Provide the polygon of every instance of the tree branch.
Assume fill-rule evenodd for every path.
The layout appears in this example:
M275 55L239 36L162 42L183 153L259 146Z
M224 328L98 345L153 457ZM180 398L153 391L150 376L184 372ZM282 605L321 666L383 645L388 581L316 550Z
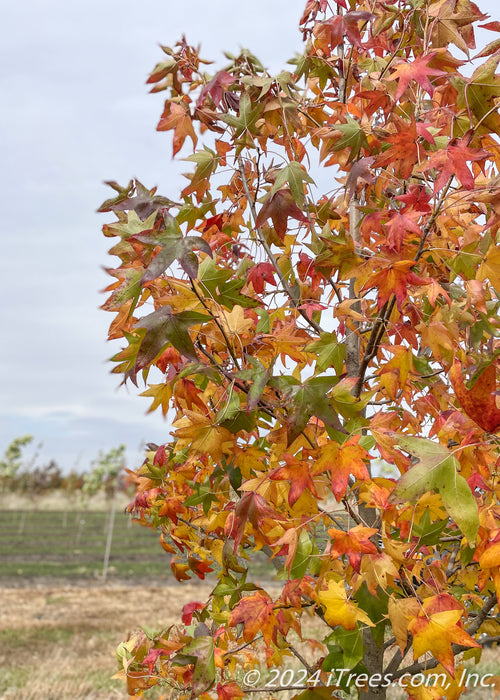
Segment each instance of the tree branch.
M260 227L256 227L255 229L260 242L264 248L269 259L279 277L284 290L293 306L312 328L319 334L323 333L322 329L312 318L310 319L305 311L299 308L298 302L295 298L291 288L282 272L274 255L269 245L264 236ZM246 176L242 157L238 155L238 164L246 197L249 204L255 224L257 217L255 205L250 193Z

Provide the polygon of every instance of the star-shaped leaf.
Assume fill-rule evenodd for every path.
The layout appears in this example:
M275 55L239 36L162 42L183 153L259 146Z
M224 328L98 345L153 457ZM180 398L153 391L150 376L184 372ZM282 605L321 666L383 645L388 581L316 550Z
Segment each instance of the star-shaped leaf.
M447 610L430 615L424 611L411 621L408 628L413 637L413 649L415 661L429 650L450 675L454 677L454 655L451 644L457 644L469 647L480 647L479 643L474 640L470 635L457 624L463 614L461 610Z
M418 84L432 96L434 92L434 88L429 78L432 76L437 77L447 76L445 71L438 69L430 68L428 64L437 54L437 52L432 52L428 54L419 56L410 62L402 61L397 65L395 71L390 75L389 81L397 80L398 84L394 98L397 102L403 94L412 80L416 81Z
M308 489L311 494L317 498L319 497L311 475L309 463L295 458L291 455L285 454L282 459L286 462L286 466L279 468L270 475L271 480L286 480L290 481L290 488L288 496L288 504L292 507L300 497L305 489Z
M202 237L196 236L184 237L176 220L171 214L164 214L165 230L158 233L147 233L137 234L133 237L144 243L156 246L161 246L161 250L157 253L147 268L141 280L143 284L152 281L161 275L171 265L173 261L177 260L186 273L193 279L198 275L198 260L192 249L197 248L212 257L212 252L210 246Z
M136 377L138 372L148 367L169 343L188 359L197 360L196 352L188 330L191 326L201 324L209 320L208 316L192 311L184 311L174 315L170 306L166 306L138 320L134 326L138 329L147 329L138 350L135 365L127 374L136 385Z
M355 630L358 621L370 626L374 626L365 612L359 608L357 604L348 600L344 582L329 581L328 589L318 593L318 602L325 607L325 611L324 615L327 623L332 626L340 625L347 630Z
M286 233L288 224L288 218L293 218L304 223L308 223L308 220L304 214L299 208L295 202L292 194L289 189L284 188L277 191L275 194L269 195L258 214L255 224L257 228L263 225L268 218L272 219L275 230L282 239Z
M351 474L360 480L369 480L369 475L365 461L369 458L366 451L359 443L359 434L350 438L342 445L332 441L323 446L320 450L318 459L315 468L317 472L326 471L330 471L331 475L332 490L338 502L345 495Z

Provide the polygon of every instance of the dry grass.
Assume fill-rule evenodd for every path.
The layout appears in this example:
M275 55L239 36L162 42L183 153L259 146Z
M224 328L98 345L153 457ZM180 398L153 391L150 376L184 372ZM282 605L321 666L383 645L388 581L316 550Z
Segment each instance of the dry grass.
M160 628L178 621L182 607L187 601L207 599L211 586L203 584L156 586L53 586L45 585L17 588L0 588L0 700L112 700L116 698L124 700L128 697L122 682L111 678L117 669L114 650L124 638L144 625ZM499 655L496 649L484 650L484 654L477 671L497 674L499 670ZM488 700L494 697L492 690L472 689L463 697L472 700ZM406 693L392 687L388 696L394 700L406 697ZM279 692L268 696L287 700L296 693ZM301 665L291 658L284 666L294 668ZM307 634L315 637L311 622ZM271 595L276 591L269 587Z
M30 498L26 495L14 493L0 493L0 509L4 511L29 511L38 510L65 511L72 508L83 509L83 502L77 492L71 496L62 491L53 491L35 499ZM85 504L85 510L96 511L108 511L111 505L102 492L88 498ZM123 493L118 493L115 498L115 506L118 511L123 510L133 497Z
M118 668L113 651L127 633L136 630L143 624L160 627L178 621L182 606L186 601L207 598L210 588L202 585L158 587L60 587L0 588L0 699L5 700L97 700L128 697L121 682L110 678Z

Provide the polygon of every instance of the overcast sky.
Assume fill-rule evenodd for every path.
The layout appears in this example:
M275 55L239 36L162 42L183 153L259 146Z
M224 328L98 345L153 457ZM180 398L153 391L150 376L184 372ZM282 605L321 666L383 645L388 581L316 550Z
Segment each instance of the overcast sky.
M41 461L55 458L63 468L84 467L102 450L125 442L130 450L130 464L139 458L140 441L166 441L169 427L159 414L144 415L150 399L138 398L136 388L118 388L120 377L111 375L108 359L118 348L105 343L107 328L113 316L98 309L105 299L98 292L110 282L100 267L116 263L106 253L112 242L99 232L109 215L96 215L96 209L109 194L102 180L126 182L133 176L175 198L183 179L179 174L186 164L172 162L171 134L155 132L163 101L162 95L150 95L144 81L156 63L165 57L158 44L172 45L185 33L189 42L202 44L204 56L224 65L223 49L236 53L241 45L251 49L271 69L281 69L285 61L302 48L297 27L303 4L302 0L254 0L250 3L195 0L188 3L163 0L88 0L84 3L61 0L4 4L2 14L0 130L4 208L0 272L0 329L0 453L14 437L30 432L42 444Z
M165 442L170 426L157 414L145 415L150 399L138 398L136 388L118 388L120 377L111 374L108 359L118 348L104 342L112 315L98 310L105 297L98 292L110 282L100 267L116 263L106 253L112 242L101 235L100 228L109 216L94 213L109 193L102 180L113 179L123 183L136 176L147 186L160 185L160 193L176 198L185 164L172 162L171 134L155 132L163 101L162 95L150 95L144 81L163 54L157 44L173 45L184 32L189 42L202 44L202 55L224 65L223 51L237 52L241 46L251 49L272 72L286 68L285 61L303 48L297 25L306 0L254 0L250 2L194 0L174 3L169 0L88 0L84 3L61 0L30 1L4 4L2 11L1 77L0 146L2 157L3 224L0 264L0 453L13 438L30 432L42 446L40 462L55 458L64 469L87 467L99 450L126 443L129 449L129 467L140 461L140 441ZM479 3L482 10L500 20L500 12L491 0ZM489 32L488 42L497 37Z

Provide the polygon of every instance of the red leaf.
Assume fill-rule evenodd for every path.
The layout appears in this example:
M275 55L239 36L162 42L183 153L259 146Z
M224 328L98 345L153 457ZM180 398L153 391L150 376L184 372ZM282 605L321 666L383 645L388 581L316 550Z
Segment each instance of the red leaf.
M194 612L197 610L203 609L205 606L203 603L195 601L183 605L182 610L182 622L186 625L190 625L191 623Z
M233 700L233 698L241 698L245 696L245 692L234 682L223 684L219 683L217 686L217 694L218 700Z
M265 288L266 283L276 286L276 282L274 278L275 270L271 263L267 262L263 262L252 267L248 274L247 279L252 285L256 293L263 293Z
M277 234L283 238L287 230L287 221L289 217L293 218L304 223L308 223L308 220L295 202L289 189L280 189L265 201L257 217L255 224L258 229L269 218L271 218Z
M260 494L249 491L243 495L236 507L232 520L228 519L230 528L228 535L234 538L234 553L240 544L244 534L246 522L250 522L259 533L265 520L275 521L277 520L282 521L286 519L270 507L267 502Z
M287 466L279 468L270 476L271 480L287 480L291 482L288 498L288 504L292 507L300 497L306 487L314 497L320 498L317 492L309 470L309 463L301 461L286 453L283 458Z
M398 80L398 84L395 96L396 102L402 96L411 80L415 80L418 84L432 96L434 91L434 87L430 81L428 76L447 76L446 72L439 69L430 68L428 64L437 54L437 52L433 52L424 56L419 56L411 62L402 62L398 64L395 70L391 75L389 80Z
M418 219L420 214L414 211L413 216L408 213L404 213L395 212L391 217L386 224L386 228L387 234L386 238L389 249L400 253L405 238L408 232L413 233L421 238L422 234L421 229L415 221L415 215Z
M459 361L455 360L449 374L452 385L459 403L467 415L471 418L482 428L488 432L496 432L500 427L500 410L496 404L496 367L492 362L479 376L470 390L465 387L462 375L462 367Z
M467 166L466 161L480 161L486 159L490 154L486 151L482 149L472 148L468 148L469 136L465 135L461 140L455 139L449 142L446 150L439 150L431 155L428 161L416 169L427 172L431 169L435 169L438 174L434 184L434 192L436 192L446 185L450 177L456 176L466 189L473 189L475 180L473 175Z
M500 32L500 22L498 21L492 21L494 22L485 23L487 24L477 25L481 28L488 29L488 30Z

